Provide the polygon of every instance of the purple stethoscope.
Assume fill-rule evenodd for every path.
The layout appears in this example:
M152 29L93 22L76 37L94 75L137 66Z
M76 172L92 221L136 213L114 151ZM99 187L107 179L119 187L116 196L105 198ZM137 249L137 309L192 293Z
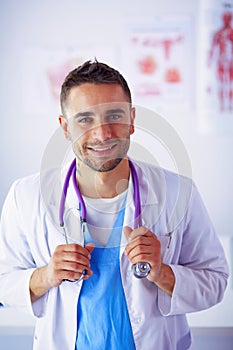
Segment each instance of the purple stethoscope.
M80 216L80 221L82 233L84 234L87 221L87 215L86 206L77 183L76 176L76 159L74 159L71 164L67 172L64 183L60 202L59 215L59 221L64 233L66 244L68 244L68 239L65 227L64 220L65 204L67 192L69 185L70 180L72 176L73 185L79 201L81 215ZM129 166L130 166L133 183L134 195L135 210L134 217L134 229L138 227L142 226L141 211L141 207L139 187L139 182L136 170L131 160L129 158ZM135 277L140 278L144 278L149 274L150 270L150 264L146 262L139 262L131 266ZM74 281L70 280L72 282L80 282L88 272L84 269L80 278Z

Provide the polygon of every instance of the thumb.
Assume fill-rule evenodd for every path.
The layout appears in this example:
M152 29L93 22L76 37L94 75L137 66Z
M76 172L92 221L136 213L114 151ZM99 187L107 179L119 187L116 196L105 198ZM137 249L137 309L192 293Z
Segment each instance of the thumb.
M85 247L88 251L90 253L94 250L95 246L95 244L93 243L87 243L89 244L85 245Z
M128 226L125 226L123 229L124 234L128 241L129 239L130 241L130 235L133 230L133 229Z

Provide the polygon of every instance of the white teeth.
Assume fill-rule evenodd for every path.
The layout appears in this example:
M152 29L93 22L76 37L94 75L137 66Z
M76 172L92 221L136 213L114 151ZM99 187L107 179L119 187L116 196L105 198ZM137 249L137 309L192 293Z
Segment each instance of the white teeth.
M113 146L109 146L111 147L101 148L93 148L93 150L98 152L111 150Z
M107 148L95 148L92 150L97 151L106 151L111 150L111 147Z

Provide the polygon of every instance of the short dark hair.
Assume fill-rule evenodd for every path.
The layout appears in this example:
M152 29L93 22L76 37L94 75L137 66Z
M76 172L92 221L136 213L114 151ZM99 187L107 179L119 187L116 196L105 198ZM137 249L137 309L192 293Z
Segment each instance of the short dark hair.
M94 63L90 60L85 62L81 65L70 72L66 77L61 87L60 102L62 113L64 114L65 107L65 103L71 89L76 86L79 86L85 83L102 84L119 84L122 88L128 98L130 103L132 102L131 97L131 93L128 85L124 77L115 69L111 67L104 63L99 62L95 59Z

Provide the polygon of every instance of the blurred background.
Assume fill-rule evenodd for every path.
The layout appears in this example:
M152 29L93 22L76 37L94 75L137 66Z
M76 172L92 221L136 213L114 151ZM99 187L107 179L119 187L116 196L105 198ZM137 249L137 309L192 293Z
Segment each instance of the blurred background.
M233 197L233 77L229 67L233 64L233 1L209 0L143 0L120 0L116 1L98 0L39 0L0 0L0 7L0 58L1 124L0 155L1 173L0 210L11 184L15 179L39 171L44 151L48 142L58 127L60 85L68 72L85 60L95 58L117 68L126 78L132 91L134 103L159 113L178 134L184 144L190 158L192 169L192 176L200 191L224 247L231 271L233 266L233 238L232 219ZM232 349L233 339L233 283L230 277L224 300L218 305L206 311L188 315L198 349ZM0 309L0 349L13 349L16 340L18 349L31 349L34 319L16 310ZM165 149L158 156L154 147L149 151L155 153L161 166L172 168Z

